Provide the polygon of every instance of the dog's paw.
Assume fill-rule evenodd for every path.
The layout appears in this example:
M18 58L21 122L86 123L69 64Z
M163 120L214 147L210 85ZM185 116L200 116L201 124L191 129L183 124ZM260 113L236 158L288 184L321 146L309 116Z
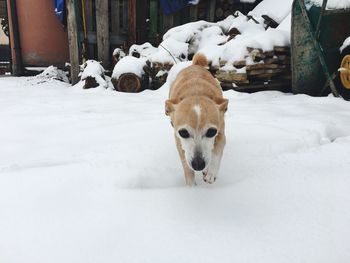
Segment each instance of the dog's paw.
M215 182L216 180L216 176L214 174L207 172L209 171L204 171L202 172L203 176L203 180L207 183L211 184Z

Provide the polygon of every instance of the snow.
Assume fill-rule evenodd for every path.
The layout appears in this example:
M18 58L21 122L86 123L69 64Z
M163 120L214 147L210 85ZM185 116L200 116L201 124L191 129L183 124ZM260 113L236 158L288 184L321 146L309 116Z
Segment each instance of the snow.
M142 57L147 57L155 53L158 49L152 46L149 42L145 42L144 44L139 45L135 44L130 47L129 51L129 55L131 55L135 52L136 52L141 55L139 56Z
M145 59L139 59L135 57L129 55L124 57L115 65L112 75L112 78L118 79L122 74L127 73L132 73L140 77L144 74L143 66L144 67L146 62Z
M282 0L278 1L274 0L265 0L260 3L251 11L248 13L251 15L259 17L263 15L267 15L277 22L277 23L281 23L286 16L290 13L293 0Z
M201 38L198 47L200 49L206 46L213 46L215 47L221 44L227 43L226 42L227 37L223 34L222 29L218 26L213 26L211 27L206 28L202 31Z
M340 53L342 53L344 49L348 47L350 44L350 37L348 37L348 39L347 37L340 48Z
M58 80L68 83L69 81L69 80L66 73L63 71L52 65L43 70L43 72L30 79L33 81L44 82Z
M159 46L157 51L142 57L146 58L152 63L175 64L187 60L187 56L199 52L205 55L212 66L228 70L234 69L233 65L234 61L249 60L249 53L246 48L251 48L260 49L264 51L271 51L276 46L290 46L291 1L277 4L269 0L265 0L258 5L252 12L254 19L248 19L248 17L237 11L234 16L230 16L223 20L216 23L212 23L203 21L192 22L172 28L165 33L163 37L163 41ZM281 24L277 29L269 28L266 30L261 15L266 13L271 8ZM240 34L231 39L224 35L234 28L239 29ZM137 45L140 54L140 48Z
M29 86L28 78L7 78L0 78L0 212L0 262L27 263L149 262L219 262L223 263L240 262L252 263L279 262L287 263L304 262L315 263L348 262L350 258L350 212L349 208L350 198L350 104L342 99L331 97L315 98L307 96L268 92L245 94L229 91L223 93L230 101L226 119L227 142L218 179L214 185L206 185L199 176L195 188L185 188L181 165L176 152L172 128L164 112L164 101L169 93L167 84L157 91L146 91L139 94L129 94L101 89L84 90L70 87L67 83L53 81Z
M348 0L328 0L326 9L330 10L333 9L343 9L350 8L350 1ZM322 6L323 2L323 0L308 0L305 2L309 5L311 5Z
M187 60L189 43L186 43L182 42L170 37L162 41L159 46L158 51L149 56L148 59L151 63L156 62L166 64L164 63L173 64L183 60Z
M253 20L247 20L247 17L243 15L242 16L238 16L233 22L231 25L230 29L233 28L234 28L238 29L241 34L247 36L251 36L264 31L264 25L255 23Z
M120 48L115 48L113 52L113 56L117 56L118 54L118 60L126 56L125 52Z
M279 25L277 28L277 29L286 31L290 37L291 27L291 12L290 12Z

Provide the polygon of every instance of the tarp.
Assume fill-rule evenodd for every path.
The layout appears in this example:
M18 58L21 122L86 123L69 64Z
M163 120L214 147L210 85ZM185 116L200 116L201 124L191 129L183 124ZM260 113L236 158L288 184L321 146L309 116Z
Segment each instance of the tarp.
M54 10L56 15L61 22L62 24L66 24L65 17L65 0L54 0L55 9Z
M167 15L174 13L180 10L185 7L189 4L190 0L160 0L160 4L163 12Z

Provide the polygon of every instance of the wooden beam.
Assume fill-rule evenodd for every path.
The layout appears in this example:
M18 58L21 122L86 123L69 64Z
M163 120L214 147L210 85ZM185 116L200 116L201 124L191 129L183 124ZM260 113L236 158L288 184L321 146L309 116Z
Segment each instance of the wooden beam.
M68 14L67 17L68 39L69 43L69 52L70 56L71 72L71 77L72 85L76 84L78 81L78 75L80 70L79 67L79 54L78 41L77 26L75 8L74 4L74 0L66 0Z
M217 0L209 0L209 6L207 16L207 20L211 22L214 22L215 18L216 1Z
M166 15L164 14L162 15L163 19L163 25L162 34L165 34L168 30L174 26L174 15L172 14Z
M193 22L198 20L198 5L191 5L189 9L189 12L190 22Z
M119 0L112 0L111 3L111 32L116 35L120 34L120 5Z
M136 43L136 9L136 0L128 0L128 46L132 46L131 45Z
M108 0L96 0L96 25L97 39L98 61L102 61L102 65L106 68L109 67L110 63L110 48L109 27L109 23L108 19L109 15L108 8Z

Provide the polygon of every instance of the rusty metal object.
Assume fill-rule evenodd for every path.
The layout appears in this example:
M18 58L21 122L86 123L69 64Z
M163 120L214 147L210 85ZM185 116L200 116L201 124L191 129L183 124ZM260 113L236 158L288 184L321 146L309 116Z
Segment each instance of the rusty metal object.
M344 87L345 88L350 90L350 55L346 55L343 59L341 63L341 65L340 70L339 68L341 82Z

